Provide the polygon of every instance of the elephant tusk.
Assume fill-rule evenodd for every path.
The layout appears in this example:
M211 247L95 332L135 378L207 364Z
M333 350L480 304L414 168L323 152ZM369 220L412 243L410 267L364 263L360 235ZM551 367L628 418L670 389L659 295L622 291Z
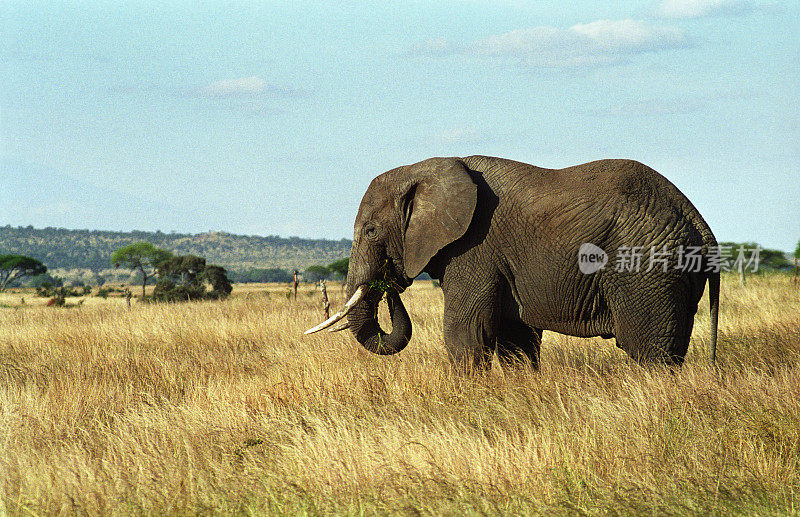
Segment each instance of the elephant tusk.
M351 324L348 322L334 328L332 328L328 329L328 332L337 332L350 328Z
M304 334L310 334L318 332L331 326L346 316L353 308L357 304L364 298L369 290L369 286L361 284L347 303L343 306L341 310L322 323L305 331Z

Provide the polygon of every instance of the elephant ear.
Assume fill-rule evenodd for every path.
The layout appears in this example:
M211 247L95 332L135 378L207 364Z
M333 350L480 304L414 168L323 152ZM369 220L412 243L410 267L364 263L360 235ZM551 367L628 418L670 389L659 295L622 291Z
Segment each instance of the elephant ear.
M441 249L463 236L471 222L477 201L477 186L462 162L455 159L431 159L419 164L419 173L402 198L402 218L405 227L404 240L404 266L406 277L413 278L419 275L434 255Z

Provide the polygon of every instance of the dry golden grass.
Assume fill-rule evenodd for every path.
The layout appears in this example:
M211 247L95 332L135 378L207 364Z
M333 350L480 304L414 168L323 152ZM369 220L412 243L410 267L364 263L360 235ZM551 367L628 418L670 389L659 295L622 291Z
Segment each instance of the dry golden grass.
M792 514L800 510L800 297L788 277L754 277L742 288L734 277L724 277L717 369L707 365L708 308L704 299L686 365L679 371L639 368L607 340L570 338L546 332L540 372L494 370L474 379L450 375L441 337L442 294L426 283L403 294L415 327L411 346L396 357L380 357L367 354L345 333L301 338L302 331L320 320L318 294L301 293L298 302L287 301L285 289L237 291L228 301L169 305L136 304L128 311L118 298L71 308L0 308L0 514L106 513L407 514L581 513L596 514ZM343 303L338 289L330 288L335 308Z

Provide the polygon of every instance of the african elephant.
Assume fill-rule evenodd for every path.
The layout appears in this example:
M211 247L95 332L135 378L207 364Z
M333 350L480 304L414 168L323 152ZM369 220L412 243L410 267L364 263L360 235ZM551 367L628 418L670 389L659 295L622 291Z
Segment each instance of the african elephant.
M440 280L444 293L443 335L451 362L459 369L483 369L490 365L494 351L504 367L522 359L537 368L543 329L580 337L616 337L616 344L640 363L681 364L686 354L698 304L708 279L710 294L711 360L715 353L720 273L709 266L718 249L714 234L693 205L672 183L651 168L632 160L601 160L562 169L547 169L495 157L472 156L465 158L434 158L385 172L372 181L363 198L355 222L347 286L349 300L338 314L306 333L330 327L346 315L351 330L363 347L377 354L396 354L409 343L412 328L409 316L398 295L423 271ZM377 305L386 292L393 329L387 335L377 323ZM635 258L641 267L633 268Z

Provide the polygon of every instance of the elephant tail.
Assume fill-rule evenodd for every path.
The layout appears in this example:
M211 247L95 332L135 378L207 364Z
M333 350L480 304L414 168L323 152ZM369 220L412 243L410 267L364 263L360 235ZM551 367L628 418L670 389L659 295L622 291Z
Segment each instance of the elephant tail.
M708 277L709 289L710 319L711 333L710 352L710 361L713 365L715 361L717 342L718 319L719 309L720 279L720 272L714 272Z

